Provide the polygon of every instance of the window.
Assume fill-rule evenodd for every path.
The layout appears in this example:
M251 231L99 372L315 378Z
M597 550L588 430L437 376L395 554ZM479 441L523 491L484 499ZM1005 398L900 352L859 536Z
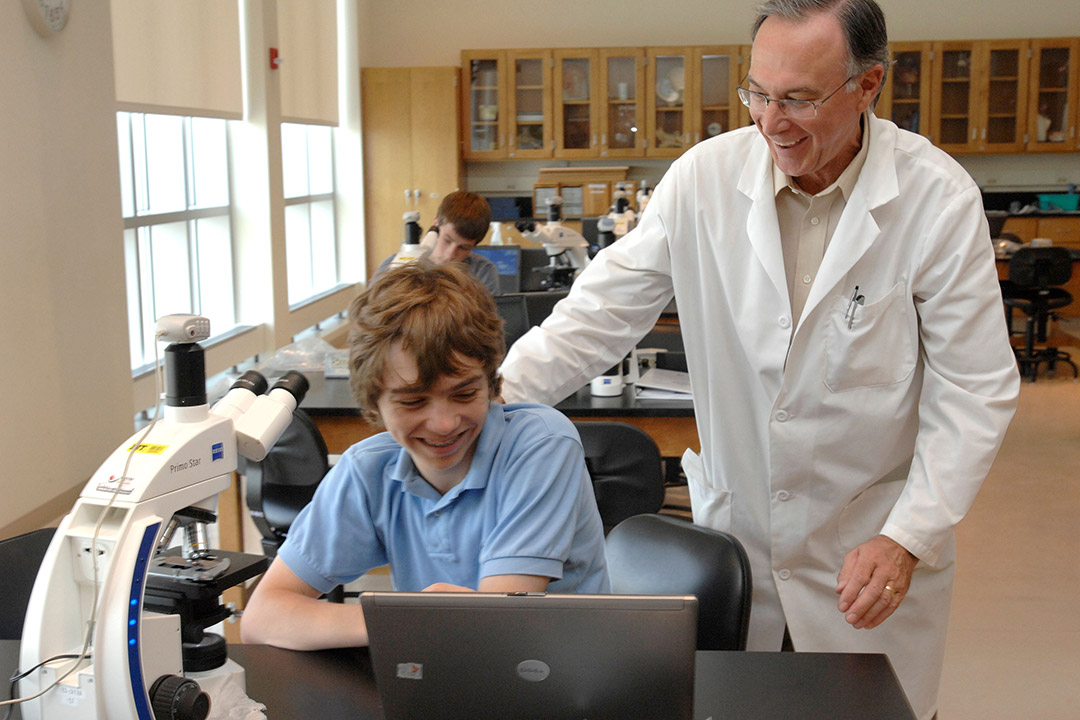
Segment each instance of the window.
M133 369L154 362L154 333L158 316L175 313L192 313L209 317L214 336L236 327L228 175L228 146L225 120L193 117L121 112L117 114L131 356Z
M285 214L288 291L288 302L292 306L333 288L338 284L335 219L332 128L323 126L282 123L282 155Z

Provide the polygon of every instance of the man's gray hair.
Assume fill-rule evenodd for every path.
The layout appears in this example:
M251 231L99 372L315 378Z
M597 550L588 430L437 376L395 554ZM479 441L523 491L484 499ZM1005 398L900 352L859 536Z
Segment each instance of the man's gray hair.
M768 0L757 7L758 14L752 27L751 38L755 37L762 24L767 18L775 16L791 20L800 20L820 12L833 12L840 21L848 46L848 60L847 75L858 76L875 65L881 65L887 74L890 64L890 56L885 19L882 10L874 0Z

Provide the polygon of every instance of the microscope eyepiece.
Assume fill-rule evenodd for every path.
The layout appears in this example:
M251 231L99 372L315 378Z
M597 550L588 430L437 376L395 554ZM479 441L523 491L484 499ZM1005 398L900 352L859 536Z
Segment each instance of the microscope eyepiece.
M302 402L310 386L309 382L305 376L297 371L288 371L276 382L271 390L283 389L289 392L296 400L297 406Z
M262 374L255 370L247 370L230 386L230 390L237 389L245 389L257 396L265 393L269 387L268 382Z

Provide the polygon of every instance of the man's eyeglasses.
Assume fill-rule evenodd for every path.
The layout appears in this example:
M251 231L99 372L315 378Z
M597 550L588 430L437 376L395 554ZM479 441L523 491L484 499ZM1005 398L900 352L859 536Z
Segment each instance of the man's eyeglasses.
M824 98L819 101L787 98L779 99L773 99L762 93L757 92L741 86L737 90L740 101L753 112L759 114L764 113L770 103L775 103L782 114L790 118L802 120L807 120L815 118L819 107L823 104L855 77L854 75L848 78L838 87Z

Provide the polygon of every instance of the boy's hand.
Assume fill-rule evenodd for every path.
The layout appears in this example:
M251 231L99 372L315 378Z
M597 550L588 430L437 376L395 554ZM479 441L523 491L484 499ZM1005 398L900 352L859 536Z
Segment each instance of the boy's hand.
M477 592L471 588L440 582L430 585L422 590L425 592L453 592L466 593Z

